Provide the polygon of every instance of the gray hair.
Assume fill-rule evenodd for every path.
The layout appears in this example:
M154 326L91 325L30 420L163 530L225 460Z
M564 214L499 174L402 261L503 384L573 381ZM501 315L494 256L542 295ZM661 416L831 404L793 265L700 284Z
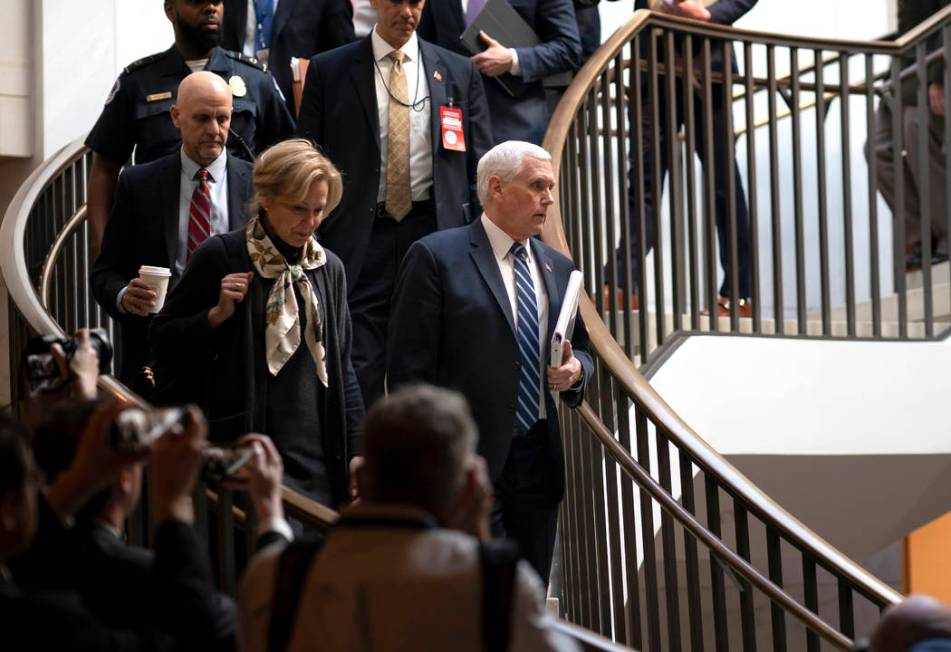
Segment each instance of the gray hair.
M544 149L537 145L528 142L511 140L501 143L492 148L480 159L477 169L477 195L481 204L485 205L488 195L489 178L496 175L504 182L509 182L521 172L525 158L529 157L551 162L551 155Z
M438 517L446 516L452 501L465 476L465 469L470 457L475 451L477 429L465 398L456 391L421 384L402 387L375 403L369 411L364 425L363 446L364 466L361 479L361 491L370 501L384 503L400 503L417 505Z

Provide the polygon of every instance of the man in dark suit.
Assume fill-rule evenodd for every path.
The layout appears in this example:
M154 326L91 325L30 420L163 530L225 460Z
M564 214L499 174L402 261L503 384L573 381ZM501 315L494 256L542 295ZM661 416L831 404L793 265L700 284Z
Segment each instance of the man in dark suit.
M573 262L538 240L550 204L554 182L550 157L545 150L526 142L511 141L494 147L479 163L479 194L486 213L468 226L433 234L412 245L403 262L394 295L388 351L387 377L390 388L419 380L459 390L469 400L479 431L478 451L486 460L497 500L492 514L493 535L513 537L545 583L549 576L559 504L564 492L564 461L556 408L558 395L571 408L580 404L592 367L584 327L578 320L559 367L549 367L549 344L562 304Z
M251 194L251 164L234 157L225 149L232 110L232 93L227 83L213 72L201 71L190 75L180 84L177 103L172 109L172 117L182 136L181 150L147 164L126 168L120 176L115 200L104 236L102 250L92 273L93 292L100 305L122 325L121 364L118 375L123 382L131 383L148 357L147 330L153 313L159 309L155 290L137 277L141 265L170 268L169 290L176 284L191 251L206 237L238 228L246 222L245 205Z
M711 313L730 315L732 302L740 317L751 317L753 309L750 252L750 228L745 194L736 161L728 159L728 143L734 136L726 131L726 115L733 110L731 91L713 81L710 106L705 108L701 92L694 93L695 136L696 152L704 166L712 166L714 173L714 195L705 199L712 202L715 215L720 260L724 276L719 292L718 306L710 308ZM655 117L651 109L648 76L643 74L638 82L642 85L642 106L630 104L629 113L631 140L629 174L630 265L632 281L636 286L639 266L637 237L642 213L645 218L644 256L654 246L656 216L661 210L661 197L654 194L654 178L659 176L658 187L663 188L665 176L669 167L668 120L667 106L674 101L676 109L676 123L671 127L675 132L685 121L685 106L682 83L678 80L675 98L669 98L664 82L658 85L659 114ZM635 0L635 9L652 9L691 19L731 25L754 6L758 0L718 0L707 7L699 0ZM637 195L638 180L634 178L636 149L634 142L636 120L641 121L643 137L643 197ZM623 305L623 289L628 284L624 266L624 251L618 246L616 253L619 295L618 304ZM724 47L733 46L713 41L711 51L711 71L723 71ZM708 112L712 114L712 152L707 150L703 116ZM695 39L695 52L683 53L683 42L677 39L678 56L698 56L700 41ZM734 296L731 280L733 265L737 266L738 296ZM735 233L730 228L730 203L735 207L736 221ZM649 57L649 38L641 39L642 57ZM659 132L659 152L655 153L651 135L655 129ZM734 197L729 197L728 175L734 175ZM737 253L735 262L730 255L734 238ZM737 72L736 56L731 57L732 71ZM638 302L634 296L630 304L635 308ZM702 70L696 62L693 70ZM655 155L660 165L655 168Z
M336 211L320 225L317 234L321 243L340 257L346 267L353 332L352 360L367 406L383 393L386 332L393 284L399 263L412 241L436 230L459 226L471 220L477 200L474 189L478 159L492 145L489 115L481 78L472 62L416 37L415 30L426 0L371 0L379 22L368 38L314 57L308 69L297 133L314 141L339 168L344 178L343 197Z
M294 113L290 58L308 59L314 55L354 41L353 10L350 0L223 0L224 10L222 45L225 49L236 51L265 62L289 105Z
M493 128L494 144L515 139L541 144L549 119L543 80L547 77L575 71L580 63L581 44L572 0L511 0L510 4L538 36L540 43L534 47L508 48L493 39L494 34L484 34L482 38L488 48L471 58L484 76ZM429 3L423 13L418 33L425 39L467 56L471 54L465 47L459 37L485 4L485 0L446 0ZM523 90L516 96L510 95L494 77L511 74L523 83Z

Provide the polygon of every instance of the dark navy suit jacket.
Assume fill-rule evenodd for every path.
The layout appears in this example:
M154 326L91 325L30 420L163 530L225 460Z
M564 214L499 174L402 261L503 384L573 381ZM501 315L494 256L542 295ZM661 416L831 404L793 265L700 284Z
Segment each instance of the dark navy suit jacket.
M540 144L548 123L548 113L543 82L545 77L566 71L575 71L579 65L581 54L581 44L572 0L509 0L510 4L536 33L542 43L534 47L516 49L525 87L524 93L517 97L511 97L495 79L484 78L492 118L494 142L499 143L508 140L525 140ZM471 55L459 38L466 28L460 0L436 0L426 3L418 29L420 36L441 46L467 56Z
M179 245L181 152L177 151L151 162L125 168L119 177L114 202L104 234L101 252L95 263L91 278L93 293L100 306L122 326L122 367L119 379L129 382L148 358L147 331L151 318L120 312L116 302L119 293L137 273L141 264L171 268L169 293L180 278L175 268ZM246 205L252 195L252 165L229 154L227 165L229 230L240 228L246 223Z
M357 284L375 215L380 174L379 122L375 85L376 70L370 36L361 40L314 57L309 66L298 124L298 135L313 140L340 170L343 176L344 190L340 205L320 226L317 233L320 242L343 259L350 289ZM475 192L476 169L479 158L492 146L490 120L481 77L470 61L420 39L423 70L430 88L431 135L433 150L433 183L431 191L435 206L437 229L460 226L471 219L472 207L477 204ZM445 150L442 145L439 111L450 99L462 110L466 152Z
M268 60L268 68L277 81L289 107L293 104L292 83L290 68L291 57L308 59L318 53L330 50L353 41L355 37L352 19L352 6L350 0L280 0L273 19L271 45ZM242 52L245 40L248 0L224 0L223 48Z
M413 244L404 259L395 289L389 332L387 382L390 389L410 382L426 382L460 391L468 400L479 431L478 453L486 459L491 480L499 478L507 458L515 427L515 404L520 373L518 349L511 306L497 262L480 219L470 225L429 235ZM545 357L574 263L537 239L531 239L532 251L543 277L549 301L548 332L544 341ZM552 468L557 481L555 500L560 500L564 490L564 460L555 403L550 392L545 391L549 444ZM575 353L585 370L585 382L577 390L561 392L562 401L572 407L579 405L593 367L587 348L587 335L579 317L571 339Z

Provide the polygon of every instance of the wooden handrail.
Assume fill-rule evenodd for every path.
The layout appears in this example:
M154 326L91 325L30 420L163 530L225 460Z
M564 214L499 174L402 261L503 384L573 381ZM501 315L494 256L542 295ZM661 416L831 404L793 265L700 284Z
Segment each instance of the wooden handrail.
M777 529L800 544L802 548L821 562L836 568L839 573L870 596L885 604L898 603L902 596L835 548L764 494L756 485L719 454L672 409L640 373L605 325L596 307L587 296L581 296L580 310L592 347L609 373L652 421L662 425L669 438L692 456L706 470L775 525ZM635 35L651 25L674 27L695 33L729 39L739 35L764 39L783 45L802 43L857 47L893 54L908 47L911 42L907 37L898 40L901 45L890 43L823 40L819 41L739 30L663 16L641 9L623 26L617 30L585 64L567 89L551 120L542 145L552 156L555 178L559 179L563 152L578 108L601 73ZM564 230L560 195L555 192L555 203L542 231L545 242L571 257ZM939 21L951 15L950 5L917 29L917 33L925 33ZM609 448L609 453L617 464L625 465L633 460L626 451Z

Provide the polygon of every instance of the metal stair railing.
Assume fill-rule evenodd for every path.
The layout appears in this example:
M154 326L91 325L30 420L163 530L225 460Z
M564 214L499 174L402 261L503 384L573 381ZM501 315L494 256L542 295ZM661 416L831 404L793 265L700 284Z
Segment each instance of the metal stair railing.
M840 52L841 83L825 84L821 65L812 69L818 105L831 87L848 106L850 59L861 60L871 74L873 58L917 50L919 76L924 65L923 39L940 30L949 44L950 8L893 43L826 41L751 32L638 12L595 53L568 88L551 121L543 146L552 154L559 191L542 238L572 258L585 275L588 296L582 298L581 312L597 363L585 406L562 414L568 482L562 510L562 604L567 619L642 650L796 650L847 649L855 639L869 633L882 610L902 597L786 512L716 452L669 407L638 371L634 361L657 361L671 335L712 330L740 333L741 320L735 303L726 324L703 314L704 306L716 308L714 221L709 199L715 190L711 168L696 176L693 165L672 166L668 203L672 246L655 246L653 264L656 281L638 294L639 310L632 310L630 295L617 300L617 268L631 265L629 253L617 264L613 249L630 252L632 226L627 212L628 166L634 166L633 182L638 184L644 168L643 143L662 139L628 118L631 103L638 111L674 113L676 106L659 102L658 89L663 82L669 98L683 92L686 152L691 161L697 147L695 126L702 120L710 143L712 84L744 85L748 125L752 125L754 88L765 86L771 124L770 190L794 190L792 221L796 234L797 319L785 330L781 299L775 314L775 331L767 333L755 289L752 330L757 335L807 336L801 158L802 126L797 112L804 84L796 64L799 50L809 50L819 62L825 50ZM781 84L788 88L794 137L788 152L797 163L792 185L779 178L776 106ZM828 243L829 211L818 210L822 334L832 338L828 268L833 257ZM720 42L739 42L745 66L742 75L730 72L729 53L721 76L711 70L711 50ZM780 227L791 213L775 193L769 198L771 226ZM757 81L751 74L754 47L764 50L769 74ZM682 76L666 73L659 51L671 62L680 48L699 57L681 57ZM776 58L783 49L793 62L788 82L777 82ZM855 287L851 287L847 337L866 336L855 326ZM730 206L730 260L736 261L736 204ZM869 84L862 95L869 121L874 113L874 89ZM641 270L637 288L645 288L645 247L636 245ZM886 339L879 312L867 336ZM671 159L676 160L672 119L665 137ZM756 205L755 161L749 179L750 204ZM671 303L665 302L663 276L673 277ZM784 277L780 260L770 269L781 288ZM778 232L768 236L774 255L781 252ZM696 92L708 101L696 112L691 97ZM846 199L842 225L849 232L852 222ZM848 244L841 253L854 266L855 250ZM829 187L820 185L816 200L821 205ZM845 156L842 178L850 180L851 168ZM633 224L644 242L644 220ZM750 161L755 159L755 142L747 143ZM661 212L651 215L661 235ZM875 197L874 172L869 173L870 194ZM842 143L850 139L846 116ZM732 119L721 127L733 134ZM688 189L701 187L700 200ZM755 233L758 214L750 214ZM736 274L727 283L736 290ZM896 58L890 70L900 73ZM730 139L729 159L736 154ZM877 262L877 248L868 255ZM854 272L845 279L854 286Z

